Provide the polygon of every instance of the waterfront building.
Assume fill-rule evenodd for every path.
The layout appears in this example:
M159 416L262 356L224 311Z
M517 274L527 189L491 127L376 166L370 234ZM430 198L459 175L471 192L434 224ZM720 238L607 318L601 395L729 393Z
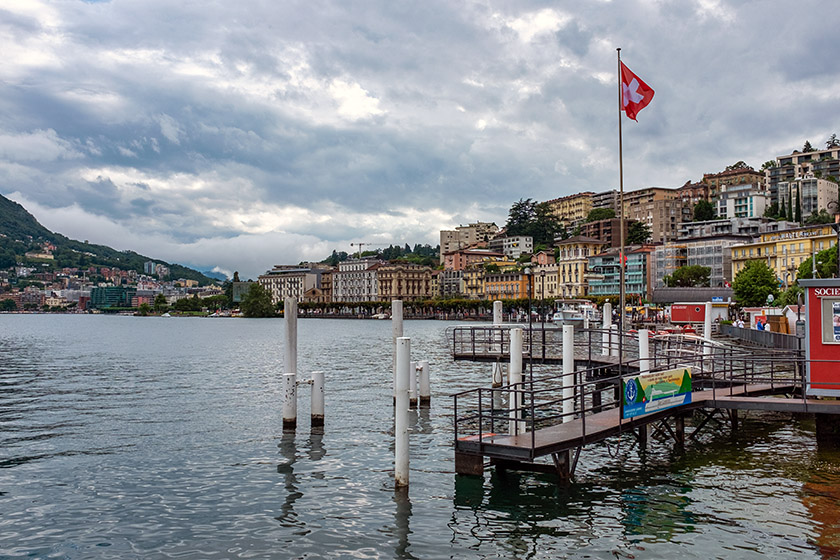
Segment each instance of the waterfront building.
M320 276L323 270L299 267L292 265L276 265L273 269L258 277L258 281L270 294L273 305L284 302L288 296L299 302L304 301L304 295L314 288L321 288Z
M431 292L431 298L440 298L442 293L441 290L441 270L432 270L431 278L430 282Z
M770 204L770 197L763 180L753 183L724 184L720 186L719 195L716 202L716 213L719 218L745 218L762 217Z
M444 256L446 253L474 246L478 244L485 244L497 234L499 230L495 223L481 222L477 222L464 226L459 226L452 230L440 230L440 262L444 264Z
M534 297L538 299L556 298L563 297L562 292L562 287L560 282L558 273L559 265L556 263L547 263L533 267Z
M732 273L734 277L745 265L748 260L763 259L774 272L781 286L788 287L795 282L799 265L817 252L835 246L838 236L829 223L786 230L764 233L755 241L731 247Z
M350 303L372 301L379 301L379 293L376 269L383 261L371 258L351 259L339 263L337 272L333 273L332 279L333 289L333 301Z
M561 224L567 227L573 227L583 222L593 207L593 192L583 192L551 200L546 202L551 209L551 211L558 219Z
M838 185L831 181L815 177L810 172L807 176L798 177L791 181L778 182L778 196L780 208L783 204L785 209L795 209L797 197L800 204L801 217L803 221L814 213L818 213L823 209L827 210L829 203L838 203ZM794 216L787 216L792 220ZM793 197L791 205L791 196Z
M620 253L618 248L611 248L603 252L589 257L588 268L590 272L588 295L592 297L620 295L620 268L619 263ZM637 296L642 299L648 299L651 284L650 257L655 246L652 245L628 247L625 251L626 262L625 277L625 295L630 296Z
M377 266L376 271L379 290L379 300L384 301L402 300L409 301L425 300L431 298L431 267L404 262L394 261L389 263L384 263Z
M783 182L792 182L798 177L804 177L808 176L827 179L831 177L840 178L840 147L835 147L822 150L817 150L809 152L801 152L795 151L789 155L775 157L775 164L765 170L765 178L772 202L780 203L778 195L779 184Z
M692 219L692 208L688 205L683 203L676 189L672 189L661 187L650 187L624 194L624 216L628 219L635 219L647 224L651 232L651 241L655 243L663 242L676 238L679 224Z
M533 254L534 247L533 244L533 238L530 236L506 236L493 238L488 243L488 249L502 254L511 259L518 259L523 253L528 254Z
M131 307L132 301L136 294L136 288L120 286L107 286L105 287L94 287L91 291L90 307L97 309L101 309L119 307L127 308Z
M557 263L558 285L558 296L566 298L581 298L587 294L587 274L590 257L600 253L604 246L603 240L582 236L576 236L563 240L556 240L555 243L558 249Z
M765 174L741 162L730 169L725 170L721 172L704 174L702 182L708 186L708 200L713 202L716 201L724 186L746 184L766 184Z
M510 299L524 299L529 296L528 289L528 280L530 275L526 275L524 271L518 270L517 271L497 272L486 272L484 281L485 289L485 299L493 300Z
M469 299L483 299L485 295L485 285L484 281L485 275L485 270L483 265L475 265L465 269L462 276L463 280L463 295Z
M465 292L464 281L464 269L455 270L446 268L439 273L440 293L441 297L446 298L459 298L463 296Z

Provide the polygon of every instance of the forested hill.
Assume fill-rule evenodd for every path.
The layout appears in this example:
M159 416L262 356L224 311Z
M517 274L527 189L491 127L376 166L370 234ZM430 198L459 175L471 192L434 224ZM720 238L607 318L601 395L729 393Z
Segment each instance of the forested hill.
M45 241L51 243L57 248L53 252L54 260L46 262L56 268L73 267L107 267L142 272L145 261L154 261L170 268L170 278L176 279L181 278L195 280L204 285L216 281L194 269L145 256L132 251L119 251L108 246L92 244L70 239L60 234L49 231L36 220L23 206L0 195L0 269L12 267L18 262L27 262L31 260L24 256L26 252L39 250ZM40 265L46 261L36 260Z

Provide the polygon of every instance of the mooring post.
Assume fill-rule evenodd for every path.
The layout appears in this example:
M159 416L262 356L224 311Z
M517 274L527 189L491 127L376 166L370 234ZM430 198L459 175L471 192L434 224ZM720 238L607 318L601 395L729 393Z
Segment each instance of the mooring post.
M312 371L311 414L311 427L323 427L325 418L324 395L324 382L325 376L323 371Z
M677 413L675 417L675 432L676 442L678 449L683 450L685 446L685 417L683 413Z
M418 377L417 373L418 369L418 363L415 361L411 361L409 368L409 406L412 407L416 406L418 402L418 395L417 386Z
M510 392L509 395L509 435L516 435L520 433L519 419L520 415L519 411L520 405L519 391L522 389L522 372L523 328L515 328L510 330L510 356L509 379Z
M298 308L296 299L291 297L286 297L284 301L285 339L284 373L297 373L297 314Z
M563 412L563 423L571 422L574 418L575 408L575 377L574 373L575 369L574 346L574 325L563 325L562 362L562 386L563 404L562 408Z
M503 322L503 303L500 301L493 301L493 329L492 333L493 345L493 352L498 352L501 356L503 349L503 333L501 326ZM497 388L503 386L503 366L501 362L501 358L492 364L492 388ZM498 336L499 342L495 343Z
M408 434L409 414L410 338L404 337L398 337L396 343L396 374L395 397L396 401L395 410L395 485L398 487L409 486L409 438Z
M712 302L706 302L705 306L704 329L703 337L705 342L703 352L704 356L708 356L712 354L712 347L711 343L712 339Z
M611 324L609 328L610 330L610 355L615 357L619 356L619 325L615 324Z
M602 355L609 356L610 352L611 332L610 328L612 321L612 307L610 302L606 302L603 307L602 322L602 328L604 331L602 335Z
M393 355L392 367L393 373L393 381L395 390L394 397L394 401L396 404L396 388L397 366L397 360L396 356L397 342L398 338L403 337L403 304L402 300L393 300L391 308Z
M419 403L422 408L426 408L430 407L431 394L430 385L430 366L428 361L419 361Z
M639 373L644 374L649 373L651 368L650 365L649 336L649 329L643 329L638 331L639 343Z
M295 373L285 373L283 376L283 404L282 408L283 426L283 430L293 430L296 428L297 414L297 382Z

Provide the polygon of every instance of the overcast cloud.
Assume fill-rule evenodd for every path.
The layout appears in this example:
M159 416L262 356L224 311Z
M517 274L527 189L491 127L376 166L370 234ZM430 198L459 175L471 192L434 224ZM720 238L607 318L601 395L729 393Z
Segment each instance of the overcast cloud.
M585 190L600 191L618 187L616 47L622 47L622 60L657 92L636 123L624 121L625 187L679 186L742 159L757 168L765 161L800 148L806 139L819 148L840 126L840 72L835 47L840 11L823 2L682 0L560 1L297 1L175 2L168 0L114 0L110 2L0 0L0 193L23 204L47 227L63 234L201 268L212 268L253 278L276 264L323 259L334 249L351 251L350 242L438 244L438 231L477 220L505 222L510 205L520 198L547 200Z

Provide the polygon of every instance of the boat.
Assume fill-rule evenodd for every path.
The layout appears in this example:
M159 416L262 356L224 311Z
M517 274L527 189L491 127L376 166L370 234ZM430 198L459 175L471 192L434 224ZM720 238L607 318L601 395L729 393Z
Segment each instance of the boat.
M585 318L588 318L591 325L601 320L601 315L596 306L591 302L587 300L563 300L556 303L556 309L552 317L552 321L556 324L569 325L580 327L584 325Z

